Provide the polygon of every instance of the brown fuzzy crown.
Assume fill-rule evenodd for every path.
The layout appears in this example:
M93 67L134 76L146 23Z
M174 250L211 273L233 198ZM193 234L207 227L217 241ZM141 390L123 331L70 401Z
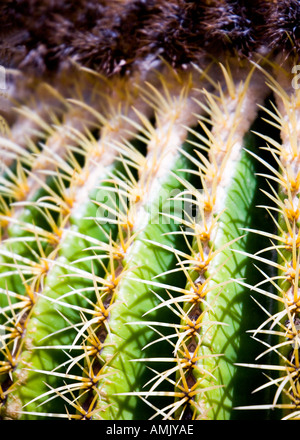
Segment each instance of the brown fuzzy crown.
M106 75L128 72L134 66L148 57L155 59L162 58L175 67L185 67L192 62L200 64L203 56L208 54L216 57L227 52L236 54L241 57L250 57L263 47L273 51L294 49L300 51L299 27L300 9L299 1L234 0L202 0L198 1L180 0L87 0L67 1L51 0L8 0L0 4L0 63L6 66L32 71L36 74L43 74L61 69L72 59L80 64L94 69Z

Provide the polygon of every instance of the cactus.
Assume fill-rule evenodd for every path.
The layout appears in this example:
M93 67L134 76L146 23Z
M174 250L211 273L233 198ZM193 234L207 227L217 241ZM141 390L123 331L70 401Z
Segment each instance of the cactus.
M186 2L182 0L118 1L40 2L26 0L1 6L1 28L0 59L6 70L7 90L1 101L0 250L0 419L147 420L298 419L299 371L299 196L298 109L297 65L299 46L297 35L300 9L297 1L267 2L217 1Z

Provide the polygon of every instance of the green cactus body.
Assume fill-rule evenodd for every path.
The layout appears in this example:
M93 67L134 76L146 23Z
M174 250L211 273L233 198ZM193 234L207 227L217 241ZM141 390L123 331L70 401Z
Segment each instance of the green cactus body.
M243 279L249 266L248 259L239 254L235 254L233 250L248 248L247 237L243 237L243 229L248 224L256 221L252 203L257 194L257 183L254 164L244 148L255 149L255 138L249 131L257 116L257 103L262 102L267 93L263 77L253 71L243 75L245 81L228 84L228 93L222 96L220 110L224 109L224 119L213 121L212 135L217 135L212 141L209 154L212 163L218 163L213 181L208 192L207 199L215 199L215 205L211 204L212 218L218 219L209 221L209 216L202 222L211 226L207 250L208 257L200 260L204 267L203 271L198 272L192 288L201 293L197 304L191 304L187 309L193 318L199 326L200 347L191 353L191 360L200 357L195 363L195 379L200 385L198 391L194 384L190 390L194 395L195 405L190 404L190 411L196 412L196 417L206 417L216 419L229 419L235 417L233 401L239 392L234 381L237 370L234 363L244 355L240 337L245 320L243 313L249 300L245 294L245 290L233 281L232 274L237 279ZM184 345L188 348L190 343L194 349L197 338L192 334ZM217 139L221 132L223 149L218 151L219 143ZM240 181L243 181L244 190L238 198ZM229 127L228 132L222 133L220 127ZM198 255L201 255L203 244L198 249ZM227 108L232 109L232 114L225 113ZM214 183L218 179L218 185L214 190ZM191 374L192 370L188 368L187 375ZM234 79L240 76L235 73ZM226 171L229 164L231 170Z
M149 288L139 282L140 279L147 280L152 278L169 269L174 263L174 257L162 249L153 249L153 245L143 240L156 239L163 244L173 245L167 235L165 239L163 235L172 231L177 227L172 221L163 225L162 218L159 214L155 220L148 211L153 210L153 205L147 206L141 218L149 218L140 232L128 250L122 264L126 272L120 281L116 294L116 303L111 312L108 322L111 333L107 336L108 344L102 351L103 362L108 363L103 370L103 375L109 374L108 379L99 380L99 389L107 398L99 401L99 410L109 404L107 409L99 413L103 418L114 419L120 419L145 418L145 409L134 396L130 398L118 394L137 389L146 375L144 366L137 368L135 362L129 362L142 354L146 355L147 351L143 350L154 331L141 325L132 327L130 324L140 319L146 312L158 303L154 294L149 295ZM173 175L167 173L158 192L162 209L168 203L168 198L164 199L161 194L168 194L178 188L178 183ZM181 159L171 167L173 173L183 164ZM151 259L154 251L156 257L155 262ZM140 411L135 410L140 405Z
M14 268L20 271L21 263L28 262L34 248L37 263L45 262L44 272L39 272L31 285L24 264L23 283L29 293L30 305L22 317L23 333L16 337L12 331L5 341L3 368L4 378L2 415L7 418L66 417L78 419L131 419L160 416L164 418L232 418L233 401L239 400L235 392L236 363L241 350L237 337L243 327L244 288L233 280L245 276L248 261L243 254L233 254L231 247L244 251L247 241L241 228L252 226L253 213L251 208L257 185L252 156L243 152L243 144L253 150L253 138L246 135L257 114L257 100L265 97L260 88L264 81L261 74L240 66L227 70L223 66L209 83L200 81L198 71L161 79L161 91L151 83L141 89L144 98L131 111L112 112L115 121L104 118L82 101L72 101L83 110L94 114L102 126L99 144L75 127L68 132L73 144L83 145L85 166L78 166L73 179L70 167L75 164L73 150L68 147L62 170L69 170L68 186L61 186L61 194L55 197L55 187L64 175L50 170L51 185L39 178L42 189L14 223L8 229L12 241L18 234L24 241L14 242L9 256L15 259ZM68 200L68 193L71 202L65 216L59 217L60 233L50 252L48 240L42 252L37 242L28 252L28 232L40 214L38 239L43 238L43 212ZM11 301L16 303L15 310L21 309L20 297L15 294L15 281L2 297L10 299L3 307L3 329L9 330L8 311L12 314ZM197 219L176 207L194 199L198 212ZM126 139L146 142L145 157ZM150 123L146 115L153 107L155 114L155 126ZM202 134L192 129L198 118L203 119L200 125ZM208 92L219 80L218 97ZM14 371L4 370L12 356L14 360ZM201 116L206 111L212 125L211 131L206 127L207 117ZM237 198L242 179L245 185L242 194ZM184 144L190 130L194 140ZM166 354L162 359L155 354L162 352ZM15 344L18 351L9 350ZM233 307L227 310L228 300ZM238 85L239 78L247 78ZM157 366L148 368L148 362ZM144 392L141 387L148 383Z
M97 417L104 418L131 419L137 417L145 418L145 408L139 406L134 395L129 399L120 395L137 387L146 373L145 367L136 369L132 361L142 350L149 339L152 332L142 327L133 330L130 325L131 321L135 321L155 305L156 299L154 294L150 295L147 286L141 286L140 279L147 280L169 269L175 257L167 253L164 249L156 250L156 261L152 262L153 247L144 239L156 238L163 243L170 243L170 239L163 236L178 227L174 221L164 221L160 210L173 209L168 200L172 191L178 190L180 184L173 174L180 168L187 165L188 161L185 156L181 157L178 150L186 136L186 131L177 121L187 117L190 122L194 118L184 112L191 99L188 94L191 87L188 81L182 88L178 85L179 92L170 89L166 97L157 92L158 105L166 99L170 109L165 106L157 110L157 129L151 128L148 122L142 132L149 129L145 165L140 168L137 182L129 182L127 197L129 201L127 216L121 215L118 223L126 226L123 241L123 255L118 254L109 261L106 283L98 288L104 293L100 301L112 303L110 312L103 324L103 328L107 335L100 352L99 359L95 359L95 353L86 360L90 382L94 379L94 386L88 391L83 388L78 401L81 406L80 414L88 419L96 411ZM92 406L87 406L92 401Z
M269 311L261 305L261 300L257 300L267 317L256 330L252 330L253 336L266 347L257 358L257 363L250 364L250 368L259 368L266 371L267 380L254 391L259 392L269 389L270 395L269 402L264 405L257 405L252 408L267 408L277 412L280 417L288 419L298 419L297 403L299 398L298 385L298 353L299 311L298 307L299 295L299 258L298 254L299 180L298 162L299 158L297 134L298 102L298 89L293 86L293 79L290 74L293 65L283 63L284 67L273 66L272 74L267 74L269 85L274 93L276 101L276 110L268 112L270 117L269 122L277 127L280 132L280 142L261 133L262 138L268 142L268 148L272 153L275 159L275 165L267 164L268 173L266 176L270 183L270 189L266 193L271 204L264 206L274 224L275 232L268 234L269 246L262 248L258 254L253 256L258 266L265 263L274 268L274 276L265 275L264 282L252 287L261 297L265 297L272 301L272 307ZM273 253L273 258L269 260L265 253L271 249ZM266 235L264 230L251 231L260 235ZM266 362L258 363L258 359ZM267 288L271 285L273 289Z
M71 354L78 351L76 346L72 348L72 343L78 331L78 327L81 323L79 314L94 300L93 285L90 275L91 271L91 265L83 262L78 266L73 261L85 254L84 250L94 242L103 244L108 243L109 234L114 232L114 226L111 226L110 230L101 232L100 228L95 223L84 218L95 214L95 204L88 198L84 205L80 207L82 218L70 217L70 226L63 235L60 244L60 248L53 261L49 260L49 269L43 287L37 297L32 314L27 326L23 352L14 375L16 381L25 370L26 379L25 384L21 383L19 389L10 395L7 404L7 411L10 412L10 406L16 410L32 400L49 391L48 387L44 385L45 379L44 375L34 372L38 370L51 371L58 368L62 364L69 361L69 357L64 352L63 347L69 347ZM77 268L83 276L74 280L65 276ZM51 403L38 410L48 412L58 411L56 404L52 409ZM62 385L63 381L52 381L51 374L46 381L49 386L58 387L58 382ZM36 405L28 405L27 411L35 409L41 403L39 399ZM71 285L74 292L65 298L68 293ZM54 301L59 299L63 303L62 307ZM89 236L84 232L89 225ZM46 346L45 350L41 345ZM81 233L84 238L80 238ZM69 303L69 307L64 306ZM36 346L36 350L31 349Z
M153 396L174 396L175 402L157 409L156 415L162 415L166 418L221 418L232 418L233 401L236 397L234 378L236 373L235 361L241 356L239 337L244 320L242 310L249 299L244 290L235 283L231 277L244 278L247 268L247 258L234 255L231 248L245 249L246 243L242 236L242 227L253 222L252 204L257 191L257 184L252 157L242 151L244 146L254 147L254 138L247 133L257 114L256 104L251 104L253 97L263 99L267 92L263 77L259 75L252 80L252 71L248 75L241 69L245 82L236 86L230 77L230 71L224 72L229 94L222 90L220 102L210 94L206 94L213 127L209 133L204 147L196 152L199 158L197 175L203 187L202 192L187 182L182 197L196 200L198 215L196 221L190 217L187 224L194 241L191 254L186 254L175 248L173 252L178 258L177 269L189 282L178 298L178 287L172 292L172 285L165 286L170 299L161 303L159 308L172 309L175 315L181 316L181 323L175 324L176 331L169 339L175 355L174 359L158 358L146 359L150 362L168 362L171 367L151 380L152 385L148 390L136 394L146 398ZM177 378L174 392L162 391L161 384L173 382L172 375L177 371ZM209 144L209 162L205 160L202 150ZM240 179L243 180L244 192L238 198ZM150 321L148 325L162 327L166 324ZM221 131L219 127L228 127L228 131ZM230 170L225 168L230 162ZM248 112L245 118L244 111Z
M94 214L95 212L95 204L89 202L85 212L78 202L78 209L72 212L73 217L79 214L79 223L76 217L72 220L72 214L69 220L71 224L77 223L77 228L81 229L81 236L76 232L73 238L72 233L64 240L64 236L59 244L61 249L58 252L58 258L56 258L56 253L54 253L53 261L48 257L49 262L48 270L43 285L39 286L38 296L28 323L26 327L26 334L25 339L22 343L25 348L19 360L19 364L14 375L17 379L21 378L21 387L17 393L11 393L8 398L7 409L7 414L14 417L20 410L21 406L31 400L38 400L34 390L38 390L38 396L40 396L44 381L40 374L42 369L44 372L61 367L61 356L56 354L52 356L53 350L48 346L45 351L41 347L32 354L32 347L39 345L39 340L53 334L51 344L59 348L68 344L72 348L70 337L67 332L60 334L66 322L72 322L74 319L74 309L78 322L79 311L84 309L80 296L83 296L85 305L84 285L93 280L91 273L91 266L86 258L84 263L79 266L78 271L73 274L72 270L76 265L71 267L67 260L76 260L76 246L79 251L84 247L83 242L88 241L93 237L91 223L99 221L96 215L88 223L80 219L81 215L88 216L90 205L94 206ZM79 280L83 277L78 286L76 284L72 286L75 292L84 292L79 295L79 300L75 298L74 303L65 312L61 312L63 316L58 316L50 306L49 298L55 299L61 296L61 300L57 304L64 304L64 295L66 295L66 289L69 284L61 279L67 274L64 274L65 268L69 272L67 276ZM104 158L103 167L104 172L106 166L113 162L117 149L108 151L106 161ZM90 174L90 179L94 184L87 184L87 188L95 186L95 179L101 170L98 164L93 173ZM150 151L152 155L153 169L150 168L150 176L154 169L156 172L157 164L156 151L152 148ZM98 242L103 243L109 238L110 230L98 237ZM25 377L21 375L25 365L30 365L30 372L25 373ZM147 176L149 172L146 166L143 185L148 186ZM102 199L105 199L108 188L104 186L102 189L103 195ZM52 373L52 377L62 377L64 373ZM108 142L103 133L101 141L104 144ZM98 274L95 279L98 284L101 280L101 278ZM86 189L84 187L83 196L79 197L82 203ZM62 342L56 339L56 334L59 334ZM73 332L73 340L76 336L76 329ZM87 228L91 236L84 233ZM76 245L72 244L74 237L76 238ZM49 394L46 390L42 395L46 396ZM106 203L105 208L110 209L109 205ZM172 137L170 146L173 150ZM99 191L94 189L97 193L97 197L99 197ZM122 219L118 216L118 224ZM54 269L50 268L54 262ZM59 387L54 390L60 392ZM33 408L29 405L28 411ZM132 219L125 220L129 223ZM155 223L156 219L150 218ZM168 132L165 137L169 138ZM51 379L49 386L52 386ZM73 298L77 296L73 293ZM117 136L121 136L119 132ZM133 194L129 194L131 198ZM41 298L38 297L42 294Z
M114 164L118 152L117 148L102 154L102 151L112 134L117 139L110 127L110 121L108 121L100 143L85 140L85 147L90 147L90 152L85 152L87 157L84 168L73 169L73 177L68 188L62 187L61 199L49 186L45 185L46 191L36 197L36 204L31 209L23 211L17 223L17 232L13 222L13 231L23 239L25 245L21 242L13 245L9 255L14 264L14 272L12 277L7 278L6 266L8 262L3 262L5 288L3 288L2 297L7 300L7 280L12 280L10 292L11 296L2 309L3 326L8 338L11 330L11 337L5 345L5 352L3 364L3 371L7 366L9 378L4 378L5 387L14 387L14 382L11 378L10 368L16 368L15 379L23 375L21 366L32 365L26 359L30 358L31 349L34 339L38 343L44 336L48 324L48 334L63 329L72 315L73 309L69 308L70 316L63 318L57 314L54 319L55 308L47 311L50 302L38 297L45 292L49 292L52 297L63 295L68 285L59 282L67 264L72 262L87 245L94 235L98 238L97 243L103 243L108 242L111 225L102 231L95 223L94 219L89 221L81 216L94 216L96 211L95 204L89 198L96 194L100 198L100 191L96 187L97 182L111 178L112 167L121 167L118 163ZM36 241L39 242L40 234L47 236L47 232L41 228L41 233L33 224L36 219L31 213L36 209L46 206L49 211L58 207L59 214L63 211L66 200L70 203L65 214L58 225L54 224L54 228L67 228L67 234L61 230L61 235L57 234L57 247L48 254L38 247L28 248L27 228L35 233ZM37 375L31 382L35 384L32 389L30 384L28 390L29 398L26 392L26 387L21 387L21 394L24 398L24 403L40 394L40 388L37 383L48 390L43 381L41 376ZM36 368L41 368L41 362L46 364L45 368L55 368L60 357L55 354L53 358L50 350L47 362L47 355L36 354L35 359L37 363ZM22 403L17 395L9 395L8 412L12 411L13 417L18 417L18 412ZM77 286L87 286L91 280L90 271L86 271L87 279L82 279ZM32 280L27 276L31 274L30 252L34 255L35 259L32 263L32 276L36 273L36 277ZM15 318L15 327L21 329L18 334L12 330L9 322ZM77 325L80 317L80 300L77 305ZM80 270L85 274L84 270L91 266L83 263ZM105 199L107 194L105 183L101 198ZM120 124L124 126L121 117L117 114L112 117L120 119ZM76 229L75 238L75 243L72 237L72 233ZM95 160L96 156L101 157L100 163ZM14 313L14 309L21 309L20 313ZM71 341L64 334L62 338ZM116 132L121 136L122 129ZM71 153L71 165L74 160ZM73 190L77 184L77 193ZM10 306L15 300L16 306ZM89 229L89 236L84 232ZM19 265L24 263L24 269ZM41 319L41 325L36 325ZM25 346L25 353L21 352ZM68 234L71 230L71 239ZM4 256L8 253L3 251Z
M20 284L20 273L25 273L39 276L38 262L41 257L46 258L47 254L54 251L60 237L61 231L67 221L72 200L72 186L81 170L79 165L73 158L72 151L68 150L67 136L61 136L45 123L40 125L48 133L49 137L42 151L33 147L32 151L23 150L14 143L3 140L3 144L7 151L20 153L15 172L7 170L7 176L2 177L16 183L10 194L4 189L1 196L12 200L10 207L1 216L3 224L1 254L2 259L1 276L2 282L1 286L4 291L2 307L7 301L5 289L19 289L14 286ZM23 270L14 269L14 258L23 266ZM55 148L59 149L59 144L65 147L58 154ZM73 176L73 182L67 190L68 182ZM22 166L26 166L26 170L19 171ZM24 293L22 286L18 293ZM44 270L41 264L40 271ZM43 173L46 168L47 173Z

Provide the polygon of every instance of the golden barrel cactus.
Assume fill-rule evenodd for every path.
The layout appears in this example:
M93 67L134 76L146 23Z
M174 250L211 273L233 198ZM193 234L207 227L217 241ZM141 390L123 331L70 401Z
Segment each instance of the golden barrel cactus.
M299 236L300 152L298 67L300 5L298 1L255 0L251 2L232 0L96 0L64 1L9 0L0 4L0 122L0 419L163 420L298 419L300 394L299 365L300 298L299 293Z

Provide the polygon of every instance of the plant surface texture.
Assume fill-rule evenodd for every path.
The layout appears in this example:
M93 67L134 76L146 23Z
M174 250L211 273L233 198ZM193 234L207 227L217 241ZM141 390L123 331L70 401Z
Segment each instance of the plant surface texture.
M0 420L46 419L95 420L173 420L300 419L300 389L300 73L300 1L255 0L250 2L229 0L95 0L63 1L9 0L0 4Z

